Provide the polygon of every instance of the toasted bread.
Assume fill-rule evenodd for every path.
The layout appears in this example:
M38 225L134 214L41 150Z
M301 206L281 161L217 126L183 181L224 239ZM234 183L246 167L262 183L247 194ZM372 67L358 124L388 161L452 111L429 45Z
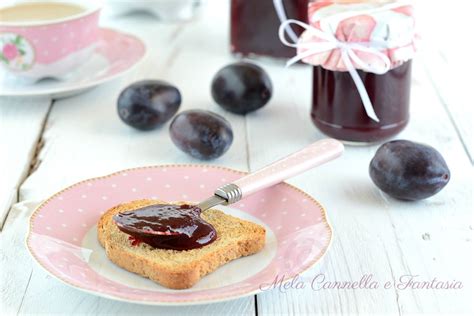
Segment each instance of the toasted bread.
M256 253L264 247L265 241L265 229L260 225L228 215L218 210L211 209L202 213L201 217L214 226L217 232L217 239L212 243L201 248L183 251L160 249L154 248L144 243L132 246L128 235L118 229L112 218L117 213L127 211L162 202L155 200L138 200L116 206L106 212L100 219L98 223L98 238L100 243L104 248L109 259L122 268L148 278L168 288L175 289L188 289L198 282L201 278L229 261Z

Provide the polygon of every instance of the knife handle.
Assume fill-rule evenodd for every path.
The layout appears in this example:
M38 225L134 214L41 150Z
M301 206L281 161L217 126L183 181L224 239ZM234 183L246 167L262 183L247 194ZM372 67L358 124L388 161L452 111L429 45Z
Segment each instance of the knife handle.
M285 180L322 164L330 161L341 156L344 150L342 143L334 139L323 139L312 144L292 154L243 177L217 190L215 194L224 198L231 204L254 193L279 183Z

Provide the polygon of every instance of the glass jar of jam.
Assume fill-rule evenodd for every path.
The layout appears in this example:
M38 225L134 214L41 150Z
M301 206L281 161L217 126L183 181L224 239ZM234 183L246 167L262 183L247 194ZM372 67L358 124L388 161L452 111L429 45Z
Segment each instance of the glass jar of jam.
M372 103L373 108L379 119L379 122L372 120L366 113L359 93L349 72L327 70L320 66L314 66L313 71L313 91L311 117L314 123L324 134L337 139L353 142L378 142L396 135L407 125L409 118L409 112L412 62L409 61L385 73L380 75L360 70L358 72Z
M416 35L414 28L415 23L412 4L396 0L311 0L308 6L308 24L298 23L306 30L301 35L297 44L297 54L291 62L302 60L306 63L313 65L313 94L311 116L313 122L324 134L348 142L367 143L380 142L397 134L408 124L409 114L412 59L416 49L415 41Z
M253 55L276 57L293 57L297 50L283 45L280 41L278 34L278 30L281 22L276 10L273 0L231 0L231 49L233 53L246 56ZM282 2L286 17L303 21L307 21L308 4L308 0L276 0ZM294 29L295 34L299 35L302 30Z

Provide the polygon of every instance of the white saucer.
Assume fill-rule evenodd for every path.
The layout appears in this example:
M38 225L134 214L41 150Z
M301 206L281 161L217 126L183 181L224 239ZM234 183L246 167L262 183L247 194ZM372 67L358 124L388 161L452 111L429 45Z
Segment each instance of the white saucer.
M75 71L71 73L63 80L49 79L44 79L34 83L30 83L12 77L3 71L0 74L0 96L22 97L47 96L57 99L74 95L111 80L121 75L130 70L135 66L144 58L146 50L145 44L138 38L132 35L120 32L112 29L102 28L100 38L94 53L90 60Z

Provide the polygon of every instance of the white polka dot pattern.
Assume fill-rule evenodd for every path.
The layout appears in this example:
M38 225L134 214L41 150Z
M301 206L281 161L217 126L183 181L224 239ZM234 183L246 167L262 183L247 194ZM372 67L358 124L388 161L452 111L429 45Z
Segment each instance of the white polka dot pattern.
M304 193L286 184L281 184L257 193L232 206L263 222L276 238L276 253L270 264L244 282L238 282L224 288L217 288L206 291L189 291L173 293L132 288L104 277L90 267L81 245L86 233L96 225L99 217L109 208L123 202L135 199L148 198L171 201L200 201L208 197L208 191L220 186L223 180L234 181L241 177L242 173L212 166L169 166L128 170L105 178L89 180L74 186L46 201L31 217L31 229L27 243L36 260L48 271L70 284L79 288L137 302L149 301L154 302L185 302L191 300L220 299L240 295L242 291L251 292L257 290L258 284L273 282L268 278L275 275L271 271L277 270L284 274L291 275L302 272L317 261L327 249L331 238L331 230L325 219L325 213L320 205Z

